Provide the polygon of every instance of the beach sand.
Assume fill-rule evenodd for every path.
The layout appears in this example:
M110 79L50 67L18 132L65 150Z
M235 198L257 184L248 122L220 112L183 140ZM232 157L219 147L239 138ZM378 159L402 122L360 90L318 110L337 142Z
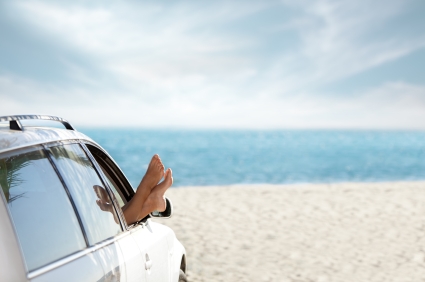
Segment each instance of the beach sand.
M166 193L174 204L174 216L169 219L154 220L171 227L186 248L189 281L315 281L319 282L334 281L398 281L425 281L425 182L395 182L391 183L359 183L288 185L254 185L174 188Z

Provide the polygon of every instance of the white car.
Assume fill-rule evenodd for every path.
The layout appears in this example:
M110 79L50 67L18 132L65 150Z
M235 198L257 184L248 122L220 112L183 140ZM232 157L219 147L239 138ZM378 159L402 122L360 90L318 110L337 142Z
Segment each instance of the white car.
M152 214L139 222L129 226L124 219L121 207L131 199L135 192L122 172L107 152L87 136L78 132L64 119L50 116L25 115L0 117L0 270L0 281L143 281L168 282L186 281L186 251L170 228L152 221L151 217L170 217L172 212L171 202L167 199L167 211L160 213ZM103 189L109 199L109 210L98 204L98 189ZM46 127L46 121L62 123L65 128Z

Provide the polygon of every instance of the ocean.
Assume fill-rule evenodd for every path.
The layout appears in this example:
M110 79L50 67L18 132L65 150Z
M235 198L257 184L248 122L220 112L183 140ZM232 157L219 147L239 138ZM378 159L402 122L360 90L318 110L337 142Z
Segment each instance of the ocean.
M425 180L425 131L363 131L311 130L272 131L236 130L163 130L120 129L82 129L81 131L89 136L105 148L118 164L134 187L139 183L153 154L159 154L165 166L173 169L174 187L183 186L226 185L231 184L264 184L359 182Z

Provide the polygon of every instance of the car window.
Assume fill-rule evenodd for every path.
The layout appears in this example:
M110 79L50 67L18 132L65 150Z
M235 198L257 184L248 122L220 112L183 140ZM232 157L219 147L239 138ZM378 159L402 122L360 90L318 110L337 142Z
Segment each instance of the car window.
M109 186L113 192L116 199L120 207L122 208L125 204L126 199L125 199L120 192L119 187L108 172L105 168L100 162L99 165L101 168L103 172L106 177L106 181L108 182Z
M50 148L57 166L74 200L82 220L89 242L91 245L116 235L122 231L117 214L110 198L102 182L89 159L79 144L70 144L68 145L58 146Z
M28 269L33 270L56 260L85 248L86 244L74 210L61 182L42 149L22 151L18 153L8 153L0 156L0 184L10 212Z
M122 195L117 188L118 186L110 176L106 170L101 166L100 166L105 176L107 176L105 178L106 182L107 180L108 186L112 192L111 196L113 200L113 201L118 208L118 212L120 213L122 219L125 220L125 216L124 216L122 208L124 207L125 203L124 204L125 199Z
M134 192L131 186L125 178L121 170L115 165L114 161L110 158L103 152L99 149L92 145L87 145L87 147L99 165L103 172L109 185L115 196L120 207L122 208L128 201L133 196Z

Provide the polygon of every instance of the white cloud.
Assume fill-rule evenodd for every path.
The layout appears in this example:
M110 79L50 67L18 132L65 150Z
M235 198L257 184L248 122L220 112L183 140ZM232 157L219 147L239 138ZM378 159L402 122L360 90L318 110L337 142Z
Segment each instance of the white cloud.
M292 84L291 89L305 89L305 85L309 85L313 88L339 80L394 60L425 47L425 35L421 34L407 38L402 34L392 32L391 27L385 27L396 17L406 11L408 2L402 1L355 1L319 0L314 2L308 1L285 1L286 4L295 6L302 11L300 16L282 26L283 29L296 31L302 40L302 44L299 49L293 52L283 54L271 71L279 73L281 77L290 77ZM303 66L299 68L295 66Z
M21 1L14 8L30 23L62 40L95 56L118 56L126 58L130 58L146 50L149 50L149 57L157 55L166 55L170 52L175 53L183 52L187 54L193 52L198 53L227 51L242 47L246 43L242 40L232 40L222 35L211 36L211 33L193 32L198 26L212 25L218 22L223 23L257 11L266 5L257 4L246 6L237 6L228 2L224 7L216 6L209 10L190 9L190 6L182 5L176 9L168 9L158 4L149 3L142 6L125 4L102 7L84 7L71 4L54 4L37 1Z
M274 100L267 97L253 97L249 99L242 99L233 96L217 97L210 95L207 100L188 99L174 96L164 102L160 99L146 103L143 97L127 95L113 95L109 93L88 93L81 89L75 88L65 90L16 77L0 76L0 92L5 94L1 102L2 115L26 113L51 114L66 118L78 127L85 126L121 126L211 128L261 128L265 129L282 128L342 128L425 129L425 86L411 85L400 82L387 83L350 97L333 97L322 95L301 94L281 100ZM57 93L57 98L52 100L51 92ZM98 99L102 94L106 95L109 99ZM24 98L25 104L20 100Z
M283 1L295 11L292 17L283 18L281 23L264 23L272 36L281 36L280 30L294 31L300 41L295 46L277 53L268 61L261 60L268 54L255 52L265 44L257 35L246 32L237 36L226 29L245 17L267 11L273 3L244 3L226 2L203 7L199 4L174 3L172 8L156 3L119 3L88 6L72 3L29 1L15 2L8 7L16 13L17 20L25 22L43 37L88 59L98 73L89 72L82 66L68 58L63 58L67 74L76 84L65 87L54 81L45 85L29 77L8 73L0 77L0 93L13 93L13 97L2 95L1 111L11 113L40 112L61 115L80 124L100 125L105 124L144 126L259 128L328 127L425 128L418 117L422 118L425 106L421 97L425 91L424 87L401 82L386 83L347 96L344 92L337 96L321 92L323 86L401 57L425 46L425 36L406 37L402 34L380 33L391 20L408 8L404 2L396 1L317 1ZM394 112L398 112L400 116L394 118ZM278 6L272 9L286 9ZM30 100L31 104L22 102Z

